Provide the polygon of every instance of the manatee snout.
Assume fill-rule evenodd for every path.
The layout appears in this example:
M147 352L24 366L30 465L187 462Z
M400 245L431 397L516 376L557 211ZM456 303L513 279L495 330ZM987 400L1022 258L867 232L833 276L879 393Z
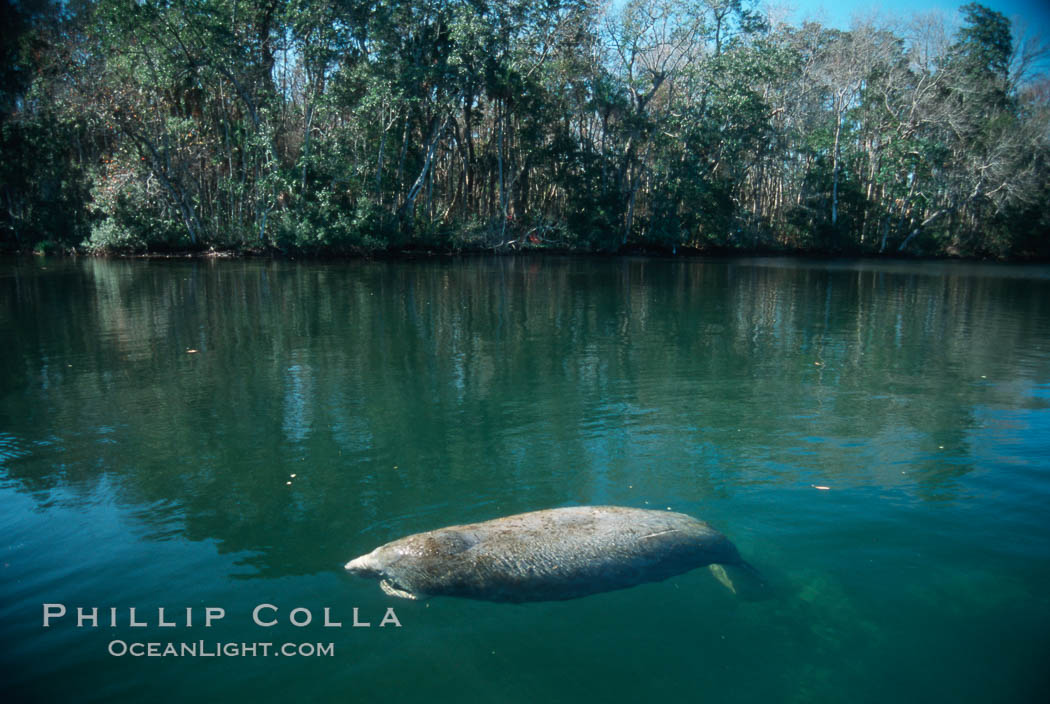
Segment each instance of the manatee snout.
M370 553L353 559L344 565L344 569L353 574L368 578L378 578L384 576L373 555L375 553Z
M419 596L410 588L402 585L402 581L410 577L412 570L410 565L407 569L398 569L398 565L405 556L401 550L387 546L382 546L371 552L350 561L343 566L349 573L368 578L379 579L382 591L389 595L407 599L415 599Z

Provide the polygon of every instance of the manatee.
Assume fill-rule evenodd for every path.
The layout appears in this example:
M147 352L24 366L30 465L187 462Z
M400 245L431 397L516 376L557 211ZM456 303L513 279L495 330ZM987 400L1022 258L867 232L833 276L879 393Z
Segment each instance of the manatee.
M610 506L585 506L543 510L508 516L479 523L452 526L408 536L383 545L345 564L350 573L380 580L380 587L389 595L412 599L434 596L452 596L499 602L519 602L565 600L669 578L708 565L717 579L735 593L737 588L724 567L748 578L752 584L762 584L757 572L742 559L734 545L722 534L703 521L681 513Z

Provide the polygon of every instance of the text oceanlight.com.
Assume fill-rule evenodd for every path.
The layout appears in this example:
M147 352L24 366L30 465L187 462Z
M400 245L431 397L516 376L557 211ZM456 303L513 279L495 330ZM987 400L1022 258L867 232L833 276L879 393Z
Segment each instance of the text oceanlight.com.
M279 645L269 642L207 642L202 640L194 642L128 642L121 640L114 640L109 643L108 654L118 657L128 656L135 657L262 657L275 656L298 657L334 657L334 643L284 643Z

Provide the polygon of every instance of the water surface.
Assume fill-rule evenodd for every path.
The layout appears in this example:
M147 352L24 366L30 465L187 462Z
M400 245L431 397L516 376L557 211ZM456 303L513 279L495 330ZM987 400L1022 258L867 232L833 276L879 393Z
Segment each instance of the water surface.
M4 701L289 700L384 702L776 701L927 702L1042 701L1050 690L1050 518L1050 268L958 264L825 262L767 259L693 261L544 257L321 264L251 261L0 261L0 682ZM701 569L668 581L561 603L506 605L447 599L404 603L341 571L344 561L407 533L535 509L582 504L614 504L689 512L721 528L776 587L772 600L741 602ZM106 650L112 640L333 643L332 657L113 657ZM100 608L102 627L78 627L72 615L42 628L44 603ZM262 629L251 621L251 609L262 602L278 606L279 626ZM158 627L157 608L194 612L193 626ZM296 606L311 609L315 622L298 629L287 621ZM205 630L201 620L207 606L224 607L226 618ZM150 621L145 629L127 626L129 606ZM390 605L402 626L377 627ZM343 628L321 626L325 606ZM108 608L120 609L120 626L108 628ZM354 607L371 628L352 628Z

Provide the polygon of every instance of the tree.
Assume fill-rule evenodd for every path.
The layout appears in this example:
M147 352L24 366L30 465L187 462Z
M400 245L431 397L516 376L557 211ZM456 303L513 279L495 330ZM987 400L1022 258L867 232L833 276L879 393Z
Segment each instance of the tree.
M0 231L7 246L26 249L43 242L100 249L234 247L313 252L360 252L390 247L493 248L552 245L611 250L633 247L771 247L885 252L911 250L999 256L1041 250L1047 225L1039 207L1047 193L1047 108L1038 89L1040 43L1018 40L1003 16L979 5L966 5L958 32L925 15L904 29L863 23L844 33L814 23L774 28L744 0L540 0L29 0L0 4L5 62L0 77Z

